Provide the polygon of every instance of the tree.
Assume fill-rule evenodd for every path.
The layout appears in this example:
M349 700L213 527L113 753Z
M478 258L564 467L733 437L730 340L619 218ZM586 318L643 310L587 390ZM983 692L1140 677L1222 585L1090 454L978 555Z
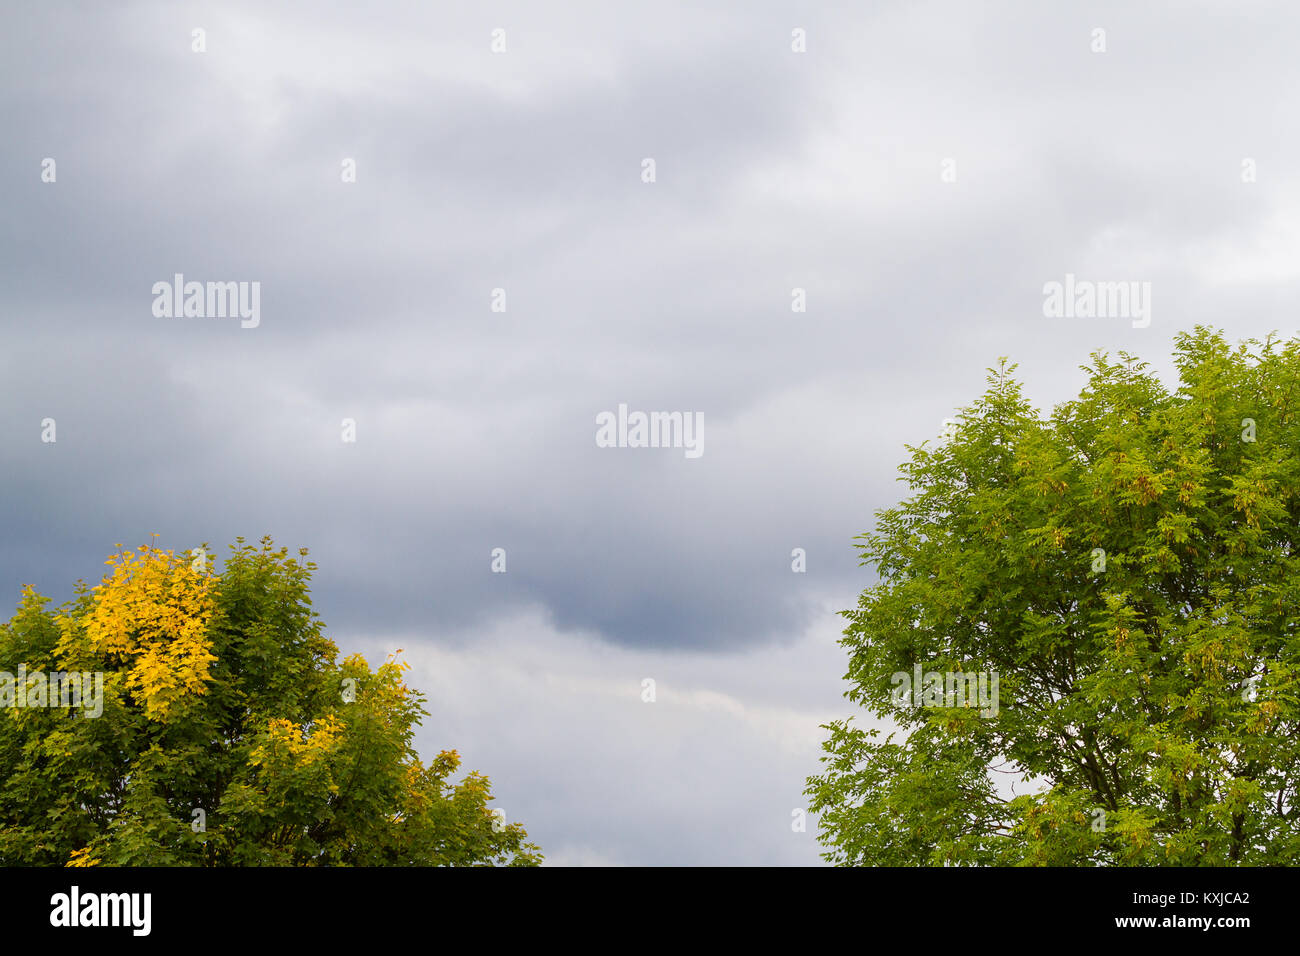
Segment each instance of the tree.
M205 547L192 559L147 546L110 556L104 581L93 589L80 582L73 600L58 610L28 587L13 618L0 635L0 727L0 865L537 865L541 856L522 826L488 810L489 781L474 771L453 784L460 757L446 750L425 766L411 744L426 699L402 681L406 665L393 657L373 671L359 654L341 661L311 605L308 584L315 565L264 538L259 548L238 539L220 575L207 564Z
M1177 387L1171 391L1134 356L1094 353L1082 394L1045 416L1030 408L1004 359L983 397L961 413L949 441L912 448L901 472L912 493L897 506L877 512L876 530L858 537L864 564L875 564L877 582L862 594L841 640L850 657L847 697L898 728L886 736L845 719L826 725L822 773L808 779L809 804L821 817L824 858L840 864L937 865L1214 865L1294 863L1300 855L1300 730L1297 694L1300 606L1300 340L1228 343L1219 332L1200 327L1176 340ZM970 700L970 676L984 675L995 705Z

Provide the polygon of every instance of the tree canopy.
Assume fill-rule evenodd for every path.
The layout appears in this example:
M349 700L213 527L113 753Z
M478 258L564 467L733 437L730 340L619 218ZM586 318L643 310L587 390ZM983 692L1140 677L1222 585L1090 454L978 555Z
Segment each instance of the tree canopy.
M946 441L913 447L900 473L910 496L878 514L875 530L859 536L861 555L877 577L846 616L847 697L874 716L877 728L842 720L827 725L822 772L807 781L811 808L820 815L825 859L848 865L1214 865L1295 863L1300 854L1298 657L1300 653L1300 340L1229 343L1219 331L1199 327L1176 342L1177 382L1169 386L1133 355L1094 353L1081 394L1044 415L1030 407L1005 360L989 374L987 392L959 415ZM997 706L985 709L950 696L899 692L919 672L997 675Z
M407 665L393 657L373 670L359 654L341 660L311 606L308 584L315 564L264 539L257 547L238 539L219 574L202 552L181 556L149 546L114 554L101 585L78 585L74 599L59 609L28 587L9 625L0 627L0 670L11 677L0 689L0 865L536 865L542 857L522 826L487 808L492 798L487 778L473 771L454 783L461 759L452 750L423 763L412 744L426 698L402 680ZM92 691L56 700L54 674L99 675L103 692L91 707Z

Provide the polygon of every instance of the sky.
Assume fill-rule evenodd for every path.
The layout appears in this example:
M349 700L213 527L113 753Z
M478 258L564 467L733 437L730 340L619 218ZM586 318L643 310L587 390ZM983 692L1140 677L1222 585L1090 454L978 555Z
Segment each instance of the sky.
M449 747L491 778L499 807L525 825L552 865L819 865L815 820L796 826L827 721L849 716L839 615L872 580L852 541L902 495L897 466L985 388L986 369L1008 356L1033 402L1046 409L1077 394L1090 353L1130 351L1167 373L1175 335L1207 323L1234 337L1289 335L1300 270L1300 134L1288 93L1300 83L1300 8L1253 2L1032 3L560 2L1 2L0 57L0 600L15 607L23 583L62 601L78 578L96 582L117 542L183 550L269 536L317 561L313 601L338 647L379 661L399 648L431 710L416 739L425 757ZM601 447L597 419L622 407L702 421L698 447ZM165 315L177 273L187 282L257 284L257 310ZM1048 286L1124 282L1128 308L1049 314Z

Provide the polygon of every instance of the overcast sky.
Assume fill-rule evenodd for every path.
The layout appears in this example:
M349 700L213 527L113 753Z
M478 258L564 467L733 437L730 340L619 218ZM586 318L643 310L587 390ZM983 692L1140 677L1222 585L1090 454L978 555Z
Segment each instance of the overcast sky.
M984 389L985 368L1008 355L1040 406L1077 394L1089 352L1128 349L1165 370L1174 334L1205 322L1236 336L1291 333L1300 260L1300 126L1295 122L1300 8L1247 2L1025 3L562 2L487 3L169 2L5 3L0 38L0 598L13 608L23 582L63 600L79 577L95 582L116 542L182 549L268 535L318 561L314 603L343 652L404 650L432 712L417 738L423 755L454 746L556 864L818 864L815 834L791 829L828 720L847 715L837 614L870 582L851 540L905 490L894 479L903 454ZM596 446L596 415L619 407L703 416L702 450ZM156 316L153 285L184 279L260 283L259 318ZM1046 317L1045 283L1085 280L1148 283L1150 316ZM792 572L792 549L806 549L807 572ZM492 572L492 549L505 549L506 573Z

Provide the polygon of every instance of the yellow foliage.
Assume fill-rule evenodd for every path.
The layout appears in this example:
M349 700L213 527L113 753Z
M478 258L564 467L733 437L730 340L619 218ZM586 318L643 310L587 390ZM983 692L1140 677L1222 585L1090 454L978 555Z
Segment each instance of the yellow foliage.
M166 551L141 546L139 553L124 551L105 562L113 569L93 591L91 608L80 621L91 654L120 654L133 661L125 685L142 700L147 717L163 720L185 693L204 694L214 656L205 634L215 606L212 577ZM64 619L60 650L67 651L74 638L71 622Z
M256 765L265 765L273 751L288 756L294 764L300 767L306 767L331 751L344 731L344 724L334 714L328 714L316 722L309 733L305 733L302 726L286 719L271 719L268 724L269 745L259 745L250 753L250 761Z
M90 856L90 847L86 847L72 852L65 867L91 867L100 865L101 861Z

